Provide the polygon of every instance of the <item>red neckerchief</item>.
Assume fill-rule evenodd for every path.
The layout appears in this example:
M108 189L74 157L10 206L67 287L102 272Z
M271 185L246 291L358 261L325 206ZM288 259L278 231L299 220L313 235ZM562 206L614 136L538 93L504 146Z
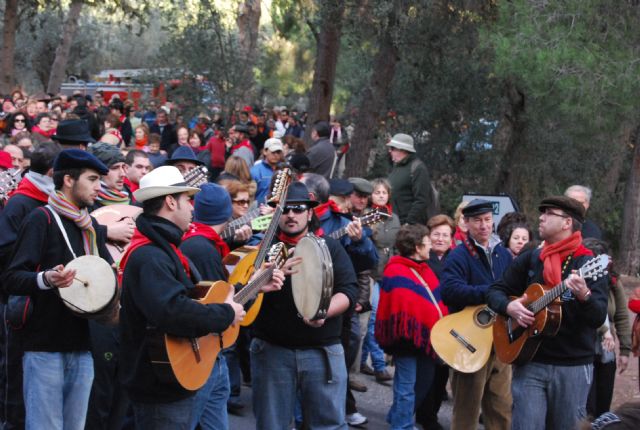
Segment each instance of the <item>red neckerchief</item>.
M118 266L117 277L118 285L122 288L122 281L125 268L131 253L137 249L152 242L152 241L145 236L136 228L132 237L130 244L123 255ZM191 278L189 262L184 255L173 243L169 243L172 248L178 257L188 277Z
M34 133L37 133L45 137L49 138L56 133L56 129L52 129L48 131L45 131L41 129L38 125L34 125L36 126L33 126L31 131Z
M329 210L332 212L341 214L342 212L339 207L333 200L330 200L325 203L321 204L314 208L315 213L318 218L322 218Z
M562 280L562 263L568 256L573 255L573 257L588 256L593 256L593 253L582 245L582 233L578 231L573 233L565 239L550 245L545 245L540 254L540 260L544 263L543 276L546 285L551 287L559 284Z
M136 149L141 150L148 144L148 140L147 136L145 136L141 139L135 138L135 145Z
M373 204L372 207L374 209L381 210L379 211L385 212L390 215L392 215L392 209L391 204L387 203L386 205L382 206L377 205Z
M202 223L196 222L192 222L190 226L188 231L184 234L182 240L184 241L192 237L201 236L213 242L217 249L220 253L222 258L226 257L230 253L230 249L226 242L222 239L214 229L207 225Z
M301 238L305 236L306 233L293 237L287 235L281 231L277 233L277 236L278 240L284 243L289 246L296 246L298 242Z
M21 181L15 191L8 196L10 197L14 195L21 194L39 201L46 203L48 202L48 198L49 196L38 188L31 182L25 176Z
M131 201L134 202L135 200L133 197L133 192L134 192L140 188L139 184L134 184L134 183L130 181L128 177L125 177L124 180L124 184L127 186L131 193Z
M232 145L231 152L232 154L242 147L245 147L249 149L253 152L253 147L248 139L246 139L237 144L233 146Z

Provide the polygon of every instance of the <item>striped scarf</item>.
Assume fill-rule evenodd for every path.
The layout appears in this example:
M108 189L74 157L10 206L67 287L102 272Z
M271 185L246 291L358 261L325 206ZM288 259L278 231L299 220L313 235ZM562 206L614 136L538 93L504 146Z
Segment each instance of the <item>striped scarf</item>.
M80 209L68 200L66 196L60 191L57 190L49 196L48 202L52 209L61 216L73 221L82 232L85 255L98 255L96 233L87 209L85 208Z
M130 204L130 198L129 194L125 191L120 191L113 188L108 187L104 182L101 182L101 190L99 191L97 200L103 205L122 204Z

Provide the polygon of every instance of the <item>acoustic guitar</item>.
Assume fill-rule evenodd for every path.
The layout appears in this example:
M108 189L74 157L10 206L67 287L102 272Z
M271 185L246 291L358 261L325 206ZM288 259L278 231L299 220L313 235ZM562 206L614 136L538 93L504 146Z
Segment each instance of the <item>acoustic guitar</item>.
M288 167L277 172L272 187L271 197L268 202L276 203L276 208L258 249L248 249L246 254L242 255L237 252L233 252L225 257L223 261L224 265L235 265L229 277L229 281L232 285L239 284L246 285L253 273L261 267L269 250L268 246L272 241L277 230L279 220L282 213L282 208L288 188L292 180L291 170ZM253 323L259 312L262 302L263 296L261 292L257 296L254 302L246 311L247 313L240 326L247 326Z
M358 217L362 226L368 226L373 225L377 223L382 222L391 217L391 215L376 209L367 213L368 214ZM337 240L343 236L347 234L347 225L327 235L330 237Z
M237 341L240 325L232 325L220 334L210 334L197 338L188 338L173 336L168 334L164 334L164 348L151 352L162 355L153 359L154 371L164 380L176 381L187 390L197 390L205 384L211 373L217 357L221 350L230 347ZM274 269L281 268L287 259L287 250L282 242L277 242L268 251L268 260L273 265L265 270L238 292L234 296L234 301L243 305L256 296L262 287L271 280ZM195 296L202 296L194 300L204 304L222 304L234 286L224 281L216 282L200 282L194 290Z
M560 297L568 288L563 281L551 289L539 284L532 284L526 290L527 300L524 304L526 308L534 313L535 321L526 328L519 325L517 320L499 314L493 327L493 332L496 354L499 360L508 364L523 364L529 361L535 354L545 336L550 337L556 335L560 327L562 315ZM584 264L579 270L579 277L596 279L607 274L607 269L610 259L608 255L602 254Z
M449 315L437 321L431 331L430 338L433 348L441 359L455 370L465 373L472 373L477 371L485 365L491 353L493 342L492 326L497 314L485 305L467 307L461 311Z
M272 218L272 214L260 215L260 208L254 208L241 217L235 219L229 222L221 233L220 235L223 240L228 240L233 238L237 230L245 225L250 225L253 231L263 231L267 229Z

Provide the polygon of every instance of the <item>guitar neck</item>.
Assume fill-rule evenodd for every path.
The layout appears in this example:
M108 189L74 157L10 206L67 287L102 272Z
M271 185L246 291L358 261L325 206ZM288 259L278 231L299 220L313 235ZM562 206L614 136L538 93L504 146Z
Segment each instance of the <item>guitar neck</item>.
M553 302L557 298L561 296L568 288L563 280L558 284L551 289L546 292L543 296L531 303L527 308L536 314ZM579 276L583 276L582 269L579 269Z
M237 229L247 224L257 217L260 213L259 208L254 208L244 215L228 223L221 235L224 240L229 239L233 237Z
M278 226L278 222L282 213L282 209L281 205L277 205L271 221L266 231L263 239L261 242L259 250L254 263L254 270L258 270L261 266L265 259L269 250L270 245L275 235Z
M347 231L346 226L336 230L328 235L330 237L337 240L339 239L346 234Z
M265 284L271 279L274 270L274 266L268 268L262 273L256 277L253 281L249 283L237 293L234 296L234 301L242 305L246 304L250 300L254 297Z

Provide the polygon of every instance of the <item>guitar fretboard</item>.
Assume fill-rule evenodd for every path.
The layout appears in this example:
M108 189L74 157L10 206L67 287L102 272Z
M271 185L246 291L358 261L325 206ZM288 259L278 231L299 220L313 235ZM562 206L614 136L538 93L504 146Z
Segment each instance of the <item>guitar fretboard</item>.
M228 223L221 235L222 239L228 240L234 236L236 230L241 227L250 223L254 219L260 215L260 211L259 208L254 208L244 215Z

